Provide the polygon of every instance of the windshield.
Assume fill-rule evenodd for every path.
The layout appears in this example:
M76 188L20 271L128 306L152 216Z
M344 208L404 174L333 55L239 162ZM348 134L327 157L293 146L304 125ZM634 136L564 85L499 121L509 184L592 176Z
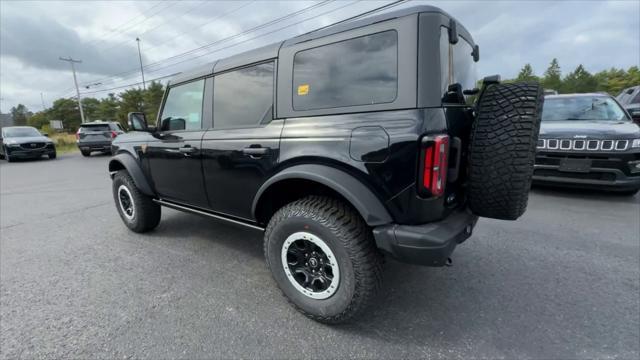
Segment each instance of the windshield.
M567 120L586 121L594 120L603 121L623 121L628 120L624 112L616 102L612 98L604 96L581 96L577 97L569 97L551 98L547 97L544 102L542 117L542 121L563 121Z
M83 125L79 128L81 133L86 132L98 131L101 132L110 131L110 128L108 124L103 124L99 125Z
M29 137L42 136L40 132L34 128L7 128L5 129L4 130L4 137L10 138L13 137Z

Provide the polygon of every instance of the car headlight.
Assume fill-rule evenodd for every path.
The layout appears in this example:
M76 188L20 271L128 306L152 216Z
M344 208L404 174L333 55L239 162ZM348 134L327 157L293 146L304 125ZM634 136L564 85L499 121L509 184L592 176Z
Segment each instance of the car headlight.
M631 147L634 148L640 148L640 139L633 139Z
M6 143L7 146L12 147L18 147L19 145L19 143L17 141L13 140L8 140Z

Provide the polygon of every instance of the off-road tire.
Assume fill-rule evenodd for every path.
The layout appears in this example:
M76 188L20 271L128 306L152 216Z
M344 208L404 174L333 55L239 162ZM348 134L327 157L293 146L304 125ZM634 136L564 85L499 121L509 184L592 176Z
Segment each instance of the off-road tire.
M114 176L112 184L112 191L117 211L125 224L128 228L137 233L143 233L152 230L159 224L161 217L161 209L160 205L154 202L151 197L144 194L137 188L133 180L125 170L120 170ZM126 187L133 201L133 207L134 209L132 218L128 218L123 211L119 201L119 191L121 184Z
M81 150L81 154L85 157L89 157L91 153L92 152L88 151Z
M335 324L344 322L361 314L374 297L381 284L383 259L376 247L370 229L355 210L340 200L319 196L309 196L286 205L277 211L268 224L264 238L264 252L267 265L283 294L296 309L311 319L324 323ZM340 281L337 288L331 297L321 300L308 297L295 288L285 274L281 253L285 240L290 235L300 230L321 237L335 255L340 271Z
M472 211L479 216L505 220L515 220L525 212L527 206L532 177L544 98L542 87L536 83L490 84L482 94L478 102L477 116L472 125L469 154L469 204Z

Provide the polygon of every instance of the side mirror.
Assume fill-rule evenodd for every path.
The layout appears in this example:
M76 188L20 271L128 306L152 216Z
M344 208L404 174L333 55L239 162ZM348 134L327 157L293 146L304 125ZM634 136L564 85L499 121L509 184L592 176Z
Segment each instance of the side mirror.
M161 131L170 131L185 130L186 128L186 123L185 119L179 118L173 118L169 117L167 118L162 120L161 125Z
M129 113L128 114L128 123L130 130L137 131L148 131L148 126L145 114L141 112L131 112Z
M449 31L449 40L450 44L457 44L459 40L458 35L457 28L457 24L455 20L454 19L450 19L448 33Z
M474 45L472 53L472 55L474 62L478 62L480 58L479 50L479 46L478 45Z

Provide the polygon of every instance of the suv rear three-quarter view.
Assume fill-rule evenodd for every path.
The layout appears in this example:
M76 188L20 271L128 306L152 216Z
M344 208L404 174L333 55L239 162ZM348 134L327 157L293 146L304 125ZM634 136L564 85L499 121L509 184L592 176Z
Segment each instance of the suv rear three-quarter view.
M115 206L126 226L137 233L152 230L160 223L162 206L214 218L264 232L264 255L275 282L294 306L310 318L327 323L341 323L363 312L381 284L383 256L391 256L400 261L429 266L449 265L454 248L470 237L479 216L515 220L526 210L542 107L542 89L535 83L501 84L498 76L486 78L478 90L474 64L480 59L479 48L465 28L445 12L435 7L419 6L342 23L224 59L171 79L155 124L150 125L143 113L129 113L130 133L117 137L113 143L114 156L109 164Z
M111 153L111 143L118 135L126 133L119 123L115 122L104 122L100 120L81 124L76 134L77 145L82 155L86 157L90 156L92 152L98 151L104 153Z

